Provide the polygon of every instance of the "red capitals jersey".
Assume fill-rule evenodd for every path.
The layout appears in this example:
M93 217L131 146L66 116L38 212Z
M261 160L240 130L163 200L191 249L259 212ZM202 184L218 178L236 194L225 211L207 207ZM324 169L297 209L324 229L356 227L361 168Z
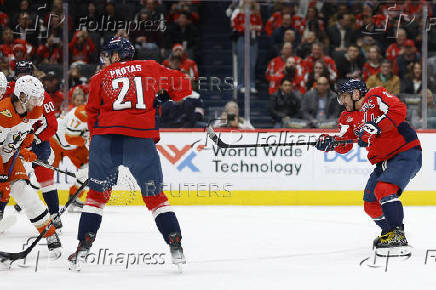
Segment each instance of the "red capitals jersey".
M174 101L178 101L192 93L191 81L183 72L169 69L151 60L134 60L111 64L99 72L91 78L88 102L86 109L88 116L88 127L91 135L118 134L141 138L153 138L155 142L159 141L158 111L153 106L156 93L161 89L166 89Z
M407 111L406 105L395 96L387 92L385 88L377 87L370 90L365 96L360 111L349 112L345 111L342 113L338 121L338 125L340 132L337 139L357 139L360 131L363 125L368 122L374 122L380 129L380 133L370 138L369 146L366 148L368 152L368 160L373 164L390 159L399 153L421 145L416 132L405 120ZM345 153L352 149L352 144L338 146L334 149L339 153Z
M33 128L35 139L38 139L42 141L46 141L50 139L56 132L58 127L58 124L55 113L55 107L53 102L50 96L47 92L44 92L43 113L42 120L38 120L33 126ZM6 92L4 96L9 97L14 93L15 82L9 82Z

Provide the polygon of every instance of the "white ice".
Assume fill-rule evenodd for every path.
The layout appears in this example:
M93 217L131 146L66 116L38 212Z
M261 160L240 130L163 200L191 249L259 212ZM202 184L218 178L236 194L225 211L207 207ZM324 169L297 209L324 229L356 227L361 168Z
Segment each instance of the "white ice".
M65 253L60 260L48 263L46 246L38 246L26 262L27 268L14 266L9 270L0 270L0 289L121 289L125 290L148 289L170 290L215 289L364 289L368 290L389 289L434 289L436 265L436 234L434 230L436 219L436 209L432 207L405 207L406 234L414 250L413 257L406 261L400 261L396 258L389 259L386 268L386 260L380 259L376 261L377 268L369 267L370 261L360 262L372 254L370 248L373 239L379 231L364 213L362 207L319 207L291 206L287 207L233 206L179 206L175 208L183 233L183 244L188 262L182 274L177 273L176 267L170 263L168 249L145 207L106 207L103 222L92 250L95 254L101 249L107 248L109 253L166 253L166 263L162 265L134 265L126 268L125 264L85 265L79 274L67 270L66 257L74 251L77 244L76 237L79 214L67 214L63 216L64 228L62 238ZM26 238L37 233L21 213L17 224L7 232L0 235L0 251L19 251ZM38 268L35 273L36 256L39 249L40 254ZM13 213L13 208L7 207L6 215ZM425 263L427 250L435 250L429 252Z

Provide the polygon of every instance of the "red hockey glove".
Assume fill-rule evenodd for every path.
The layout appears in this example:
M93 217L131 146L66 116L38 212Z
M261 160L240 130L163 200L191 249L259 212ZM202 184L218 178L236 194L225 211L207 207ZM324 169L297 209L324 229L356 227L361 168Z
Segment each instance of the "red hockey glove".
M365 147L369 146L371 142L371 138L380 134L381 131L380 128L376 123L372 122L369 122L364 124L364 125L361 129L359 135L358 145L361 147Z
M10 189L10 185L8 176L5 174L0 174L0 202L7 202L9 201Z
M32 162L36 160L37 159L37 155L35 153L28 150L24 148L23 147L20 151L20 155L23 157L26 162Z

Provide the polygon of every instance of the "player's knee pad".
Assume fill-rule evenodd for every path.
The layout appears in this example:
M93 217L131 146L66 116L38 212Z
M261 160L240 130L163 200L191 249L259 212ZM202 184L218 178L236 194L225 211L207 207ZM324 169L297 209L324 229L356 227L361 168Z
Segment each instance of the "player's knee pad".
M41 186L42 193L43 192L47 192L56 189L54 186L54 171L50 169L40 166L36 166L34 169L35 174L38 182Z
M11 194L17 203L24 211L26 215L34 225L38 228L47 224L47 221L49 221L49 213L47 207L43 203L39 197L36 191L32 190L32 188L23 180L16 180L11 186Z
M364 204L364 210L372 219L376 219L382 217L383 215L383 211L381 207L379 202L369 202L365 201Z
M374 194L378 201L382 204L390 200L398 199L397 193L399 189L400 188L396 185L390 183L382 182L382 181L377 183L374 190Z
M143 196L143 199L145 203L147 208L151 211L154 211L161 207L169 206L169 204L168 199L163 191L158 194L159 195L151 196Z

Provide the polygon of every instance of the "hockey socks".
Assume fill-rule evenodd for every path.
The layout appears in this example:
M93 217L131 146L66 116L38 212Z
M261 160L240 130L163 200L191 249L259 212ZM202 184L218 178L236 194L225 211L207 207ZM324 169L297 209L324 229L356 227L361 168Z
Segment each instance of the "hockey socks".
M50 190L50 191L42 193L44 200L48 206L49 212L51 215L59 212L59 199L57 190Z
M389 224L390 228L390 229L394 229L398 227L403 225L404 214L403 207L401 202L398 198L396 194L395 195L389 196L384 198L380 200L381 206L383 210L386 219Z
M82 212L81 217L79 223L79 227L77 239L82 242L85 241L85 238L88 233L95 233L99 230L102 219L101 215L96 213Z
M155 217L155 221L157 226L165 241L168 245L170 243L169 238L170 234L173 233L179 233L180 235L180 240L181 238L181 230L176 216L174 212L165 212L159 214Z

